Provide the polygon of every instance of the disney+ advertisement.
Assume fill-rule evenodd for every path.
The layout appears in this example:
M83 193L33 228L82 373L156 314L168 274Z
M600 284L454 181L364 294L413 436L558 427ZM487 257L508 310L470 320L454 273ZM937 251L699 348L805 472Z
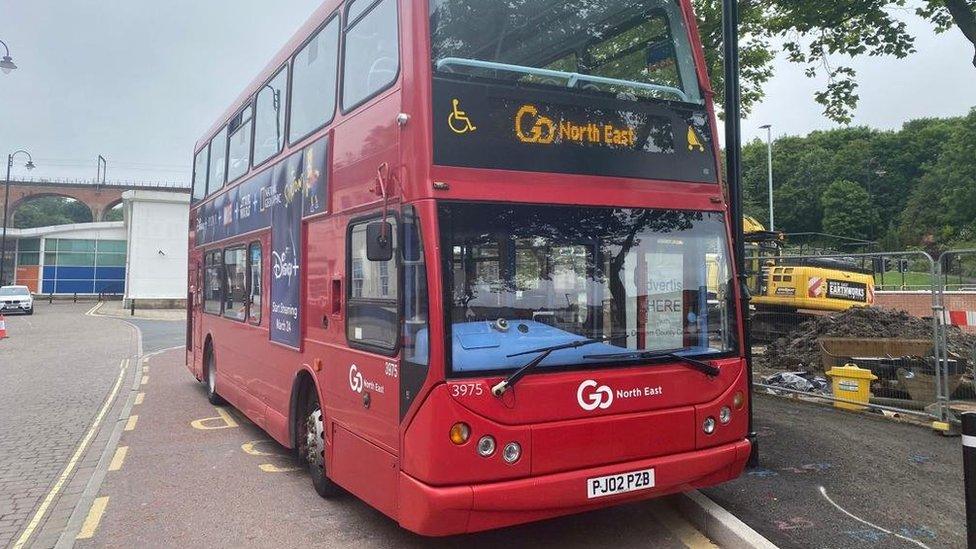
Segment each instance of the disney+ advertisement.
M196 244L200 246L228 239L271 226L271 250L268 258L271 272L270 298L271 302L270 337L272 341L298 349L301 343L301 290L303 218L326 212L327 202L329 140L326 136L301 151L294 153L273 167L226 191L197 209Z

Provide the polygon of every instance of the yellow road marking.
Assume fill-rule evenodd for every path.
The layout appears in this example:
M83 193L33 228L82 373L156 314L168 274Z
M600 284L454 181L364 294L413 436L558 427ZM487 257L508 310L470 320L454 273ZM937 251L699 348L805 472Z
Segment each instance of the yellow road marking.
M131 415L128 419L126 424L124 428L125 431L133 431L136 427L139 416L137 415Z
M255 449L258 444L270 442L266 440L257 440L246 442L241 445L242 450L246 453L250 455L259 456L276 456L281 454L271 452L267 452Z
M143 376L141 381L141 385L145 385L148 383L149 379L149 377L147 376Z
M53 501L63 487L66 481L73 472L80 458L90 443L94 435L111 406L121 386L128 363L128 359L124 359L120 366L120 373L106 400L89 429L84 436L59 477L45 497L23 532L14 544L12 549L20 549L24 547L39 525Z
M652 501L651 511L659 521L675 535L681 543L690 549L720 549L712 541L699 531L689 522L678 514L670 505L667 501L663 500Z
M225 408L215 406L218 416L199 419L189 422L193 428L201 430L211 430L238 427L238 423ZM221 424L211 425L207 424L218 420Z
M138 392L136 396L134 401L134 405L138 405L142 404L145 396L145 392Z
M302 468L296 467L278 467L272 464L260 464L259 469L267 473L280 473L287 472L298 471Z
M144 366L142 369L142 371L144 374L148 374L150 370L148 366Z
M95 499L90 510L76 539L89 539L93 537L99 525L109 500L109 496L103 496Z
M128 446L122 446L117 448L108 468L108 471L116 471L120 470L123 464L125 458L127 454Z

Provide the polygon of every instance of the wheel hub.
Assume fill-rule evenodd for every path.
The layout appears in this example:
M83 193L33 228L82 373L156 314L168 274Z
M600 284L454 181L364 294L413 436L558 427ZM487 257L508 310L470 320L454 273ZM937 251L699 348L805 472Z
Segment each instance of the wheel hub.
M317 409L308 415L306 422L306 458L308 462L321 468L324 460L324 429L321 410Z

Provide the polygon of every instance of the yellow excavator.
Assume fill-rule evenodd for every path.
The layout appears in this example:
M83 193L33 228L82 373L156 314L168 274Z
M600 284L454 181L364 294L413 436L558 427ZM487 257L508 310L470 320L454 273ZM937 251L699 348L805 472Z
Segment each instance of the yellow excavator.
M871 307L874 302L874 275L872 269L863 268L852 262L836 258L791 258L783 255L785 234L775 231L769 231L753 217L745 216L743 220L746 252L745 264L751 295L751 319L753 340L758 343L769 342L788 333L800 323L814 316L847 310L853 307Z

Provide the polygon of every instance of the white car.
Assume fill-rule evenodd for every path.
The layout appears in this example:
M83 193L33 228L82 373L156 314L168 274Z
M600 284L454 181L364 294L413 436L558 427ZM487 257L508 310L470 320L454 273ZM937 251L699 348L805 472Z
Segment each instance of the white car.
M28 315L33 314L33 296L27 286L2 286L0 289L0 314L14 312L22 312Z

